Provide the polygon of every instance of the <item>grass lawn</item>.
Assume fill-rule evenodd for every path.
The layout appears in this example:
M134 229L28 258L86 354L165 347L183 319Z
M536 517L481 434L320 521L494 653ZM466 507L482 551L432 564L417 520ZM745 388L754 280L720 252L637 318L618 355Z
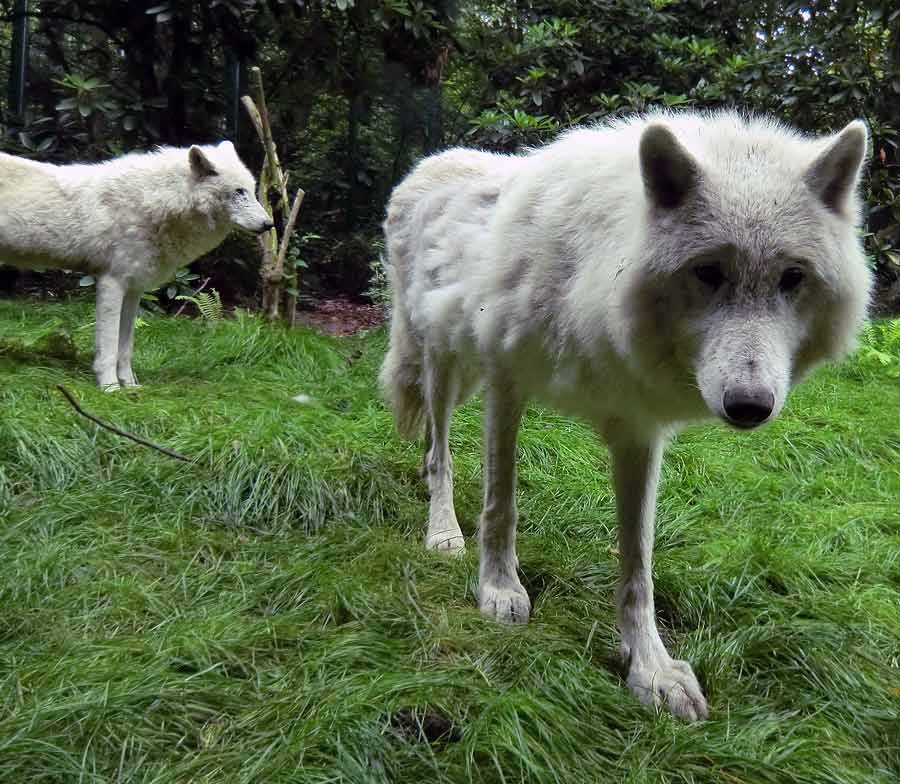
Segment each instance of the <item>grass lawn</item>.
M656 782L896 784L900 777L900 380L857 359L822 371L794 394L780 422L743 435L712 425L687 430L668 451L660 497L655 570L659 619L674 655L691 660L710 701L711 720L693 725L647 711L627 692L617 658L612 597L617 572L614 515L606 452L583 426L547 410L530 409L520 440L520 561L535 612L525 628L502 628L482 618L475 607L476 547L452 563L422 550L427 497L416 476L421 446L398 440L373 384L386 341L384 330L341 340L265 326L249 316L212 327L200 321L147 316L137 332L135 368L145 387L107 395L95 389L90 368L92 303L0 302L0 782L298 782ZM480 416L477 402L457 412L452 433L458 511L466 536L473 536L480 498ZM185 465L109 434L76 415L53 387L64 382L88 410L126 429L199 459ZM311 405L292 401L300 392L313 396Z

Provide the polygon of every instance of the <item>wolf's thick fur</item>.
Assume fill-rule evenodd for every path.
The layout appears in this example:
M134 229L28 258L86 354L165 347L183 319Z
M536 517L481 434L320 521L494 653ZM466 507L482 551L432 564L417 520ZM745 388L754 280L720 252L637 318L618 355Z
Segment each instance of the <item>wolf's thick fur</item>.
M54 267L90 272L97 277L96 346L94 368L99 384L109 389L137 384L131 366L134 321L142 292L169 280L178 269L218 246L235 225L258 233L272 227L269 217L254 195L255 182L229 141L215 146L195 146L188 149L164 148L148 154L131 154L103 163L60 166L28 160L0 153L0 262L22 267Z
M858 121L828 138L806 138L774 122L729 114L686 114L634 117L599 128L572 131L547 147L513 158L457 148L424 160L392 194L385 224L394 295L390 348L379 377L401 433L413 438L425 423L427 451L424 469L431 493L426 545L451 553L464 547L454 508L448 430L452 409L483 384L485 419L484 504L480 522L479 605L484 614L503 621L526 621L531 603L516 573L515 438L525 402L534 398L586 419L605 438L611 451L618 512L621 571L616 608L631 689L645 703L665 704L673 713L693 720L707 715L706 701L689 664L671 659L657 632L650 565L658 478L664 442L683 423L716 415L738 427L753 427L778 415L790 388L816 364L849 351L866 311L871 281L856 230L860 210L855 188L868 146L866 127Z

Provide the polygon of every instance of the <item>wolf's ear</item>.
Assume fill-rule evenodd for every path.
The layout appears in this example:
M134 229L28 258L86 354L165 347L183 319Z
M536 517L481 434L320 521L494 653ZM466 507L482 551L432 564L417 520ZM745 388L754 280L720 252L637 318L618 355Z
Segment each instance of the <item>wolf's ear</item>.
M233 153L236 153L235 148L233 144L230 140L224 140L217 146L220 148Z
M694 159L665 125L658 123L652 123L646 127L641 136L639 148L640 168L645 190L649 199L657 206L670 209L682 205L694 189L699 179L699 167Z
M189 151L189 160L192 173L199 179L216 175L217 170L212 162L209 158L199 146L193 145Z
M855 189L867 153L868 133L866 124L860 120L855 120L847 125L815 160L804 175L804 180L816 196L833 212L842 213L845 208L849 197Z

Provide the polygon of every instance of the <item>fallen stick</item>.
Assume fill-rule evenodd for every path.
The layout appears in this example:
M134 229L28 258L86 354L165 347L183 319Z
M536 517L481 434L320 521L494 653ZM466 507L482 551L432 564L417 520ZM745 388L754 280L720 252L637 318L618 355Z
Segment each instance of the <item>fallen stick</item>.
M191 296L195 296L203 290L212 278L207 277L200 286L197 290L195 290ZM189 301L185 301L182 305L174 315L177 317L185 310L189 303Z
M113 433L142 445L158 451L172 458L185 462L193 463L195 460L172 450L158 445L104 422L90 413L84 410L69 391L63 385L57 385L57 388L77 412L97 425Z

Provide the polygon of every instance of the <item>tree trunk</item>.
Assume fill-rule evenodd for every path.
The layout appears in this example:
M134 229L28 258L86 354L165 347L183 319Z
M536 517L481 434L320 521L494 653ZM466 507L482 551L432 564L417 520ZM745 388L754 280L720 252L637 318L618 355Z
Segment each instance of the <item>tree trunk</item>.
M346 210L345 216L347 232L352 232L356 229L357 207L359 200L359 179L358 175L360 164L359 131L361 121L364 115L364 95L360 92L354 91L349 97L346 179L348 184Z
M168 106L166 116L168 128L167 134L175 144L182 146L186 144L188 131L187 103L185 93L185 83L189 72L188 53L190 42L190 32L194 9L194 2L186 3L185 11L172 21L172 54L166 80L166 90Z
M9 114L23 121L25 116L28 54L29 49L28 42L29 25L27 0L16 0L13 10L14 21L13 26L9 83L8 106Z

